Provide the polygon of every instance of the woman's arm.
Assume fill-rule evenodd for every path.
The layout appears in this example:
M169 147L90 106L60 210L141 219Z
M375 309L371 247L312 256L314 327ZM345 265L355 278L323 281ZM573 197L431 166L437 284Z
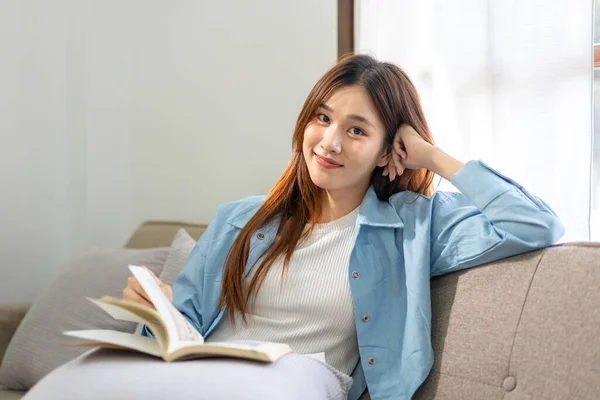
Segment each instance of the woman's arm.
M520 184L496 171L479 161L471 161L465 164L453 158L423 139L411 126L404 124L399 129L394 139L392 157L384 174L389 172L391 180L397 174L402 174L405 169L426 168L450 181L461 193L436 192L430 200L430 274L436 276L549 246L557 242L564 233L564 228L554 212L544 201L528 193Z
M452 170L457 166L451 160L442 156L442 167L437 171L451 178L451 182L461 193L436 192L431 200L431 220L430 251L431 277L483 264L555 244L564 235L564 228L553 210L542 200L532 195L518 183L496 171L479 161L471 161L452 174Z
M465 165L462 162L457 160L445 153L437 147L431 147L431 155L429 158L429 162L426 168L449 181L451 181L453 175Z
M427 142L409 125L403 124L398 130L395 136L392 147L392 153L388 164L383 171L384 176L389 176L390 181L394 180L397 175L401 175L405 169L413 169L426 168L450 181L455 172L464 166L464 164L445 153L437 147Z

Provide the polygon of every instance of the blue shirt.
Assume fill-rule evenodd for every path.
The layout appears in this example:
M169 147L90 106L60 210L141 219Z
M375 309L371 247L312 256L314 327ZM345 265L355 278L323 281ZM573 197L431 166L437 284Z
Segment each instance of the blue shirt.
M563 236L564 229L556 215L544 201L528 193L522 186L479 161L470 161L453 176L451 182L461 192L436 192L431 198L409 191L397 193L384 203L378 199L372 187L368 190L360 207L356 222L357 237L350 257L348 277L353 303L360 358L352 374L354 381L349 396L350 400L357 400L368 384L371 399L410 399L432 369L430 281L432 277L468 268L554 244ZM266 196L253 196L222 205L186 261L173 287L174 304L196 327L203 336L210 335L225 314L217 309L225 259L235 238L263 202ZM280 220L274 220L253 234L245 275L249 272L274 239Z

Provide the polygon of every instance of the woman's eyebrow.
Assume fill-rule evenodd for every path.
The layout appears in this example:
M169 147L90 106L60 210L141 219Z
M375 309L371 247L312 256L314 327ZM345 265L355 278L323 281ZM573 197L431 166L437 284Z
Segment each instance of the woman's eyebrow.
M346 116L350 119L365 123L369 125L374 129L376 129L374 125L366 118L362 116L355 114L350 114ZM319 107L324 109L325 110L333 113L333 109L327 105L323 103Z

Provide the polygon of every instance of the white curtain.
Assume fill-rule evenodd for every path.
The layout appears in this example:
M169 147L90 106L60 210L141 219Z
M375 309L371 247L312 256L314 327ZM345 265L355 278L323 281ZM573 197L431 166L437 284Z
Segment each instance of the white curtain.
M406 71L418 89L436 144L445 151L460 160L481 159L496 169L516 180L531 192L548 202L566 225L566 233L561 241L590 240L592 137L592 112L593 76L592 47L593 5L591 0L509 0L497 1L465 0L355 0L355 51L373 55L381 60L394 62ZM457 190L444 180L437 190Z

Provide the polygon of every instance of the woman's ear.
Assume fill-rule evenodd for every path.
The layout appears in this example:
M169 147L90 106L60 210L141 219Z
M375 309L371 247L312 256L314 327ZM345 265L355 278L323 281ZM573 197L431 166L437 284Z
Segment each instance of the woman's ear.
M391 149L392 151L391 145L384 150L383 154L380 158L377 164L378 167L384 167L389 164L389 163L391 156Z

